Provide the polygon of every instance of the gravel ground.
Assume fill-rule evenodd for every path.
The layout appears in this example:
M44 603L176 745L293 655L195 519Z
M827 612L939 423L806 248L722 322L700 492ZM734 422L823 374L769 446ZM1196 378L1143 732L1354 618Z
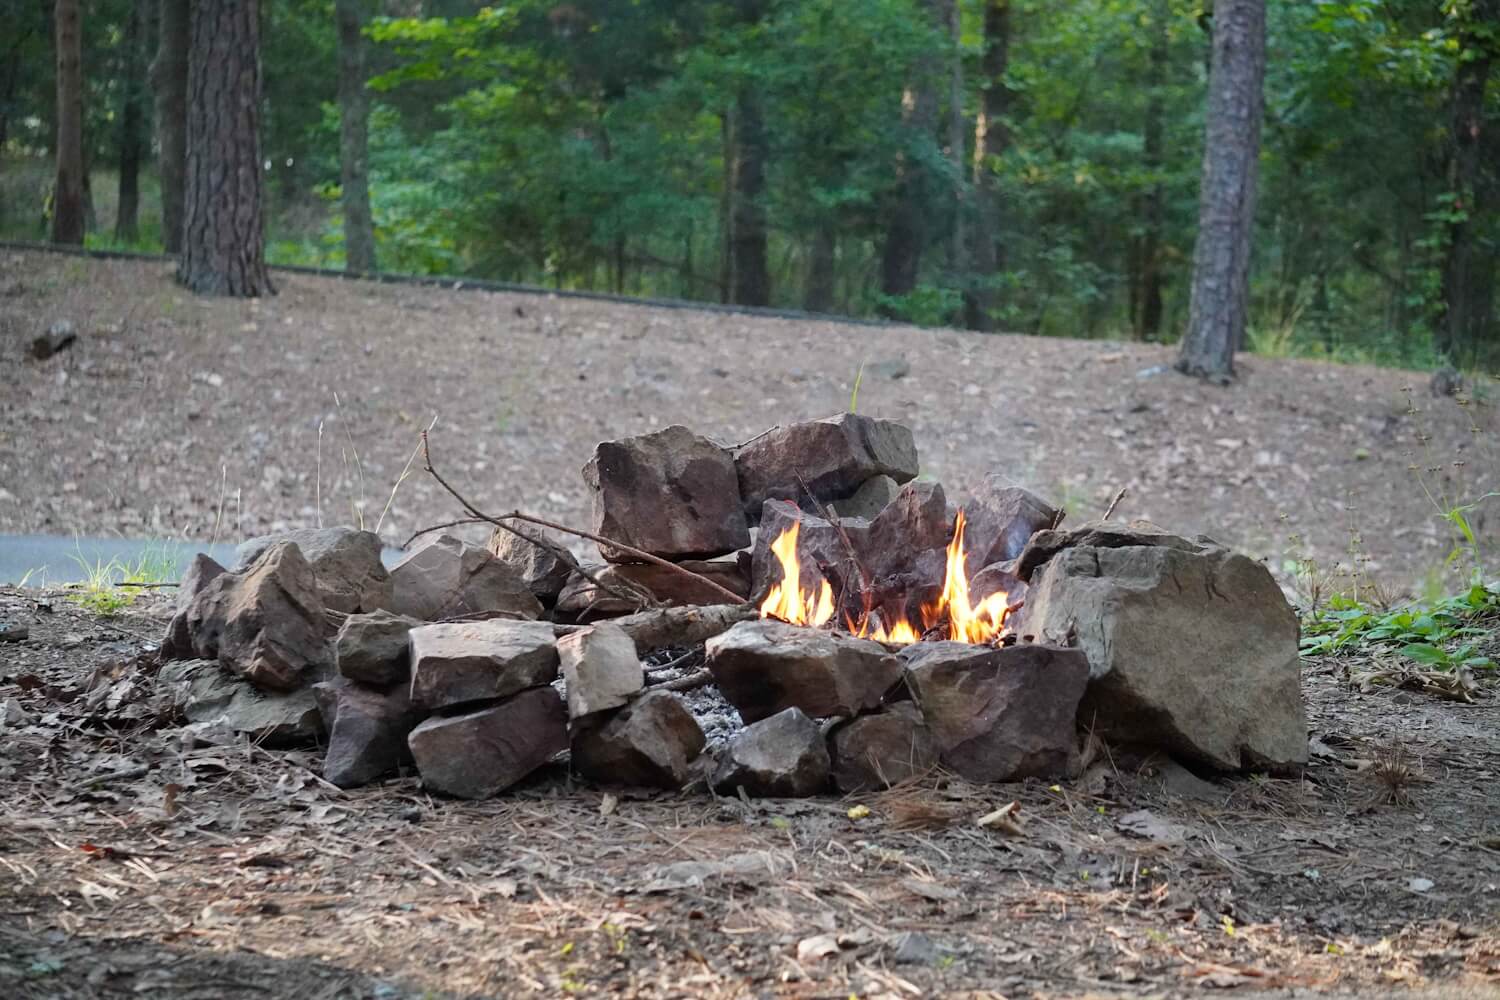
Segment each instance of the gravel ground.
M773 319L521 295L432 289L281 275L276 297L258 301L199 299L174 286L167 264L0 251L0 531L232 540L278 528L362 520L397 544L418 527L459 516L456 505L417 469L394 491L422 428L437 420L432 445L437 466L470 496L497 511L518 507L583 526L589 503L578 472L597 442L680 422L726 443L742 442L775 423L829 415L848 407L856 374L866 364L857 410L912 426L925 469L959 499L986 473L999 471L1066 506L1077 521L1100 513L1120 486L1129 490L1117 516L1146 518L1180 533L1207 533L1280 566L1290 556L1311 556L1326 568L1357 553L1387 582L1407 588L1440 567L1453 546L1438 507L1500 488L1500 442L1493 380L1481 386L1475 403L1430 395L1423 373L1249 357L1238 385L1218 389L1167 372L1171 349L1143 344L1005 336ZM74 347L42 363L27 357L30 339L63 318L81 333ZM1483 544L1500 538L1500 515L1482 506L1471 515Z

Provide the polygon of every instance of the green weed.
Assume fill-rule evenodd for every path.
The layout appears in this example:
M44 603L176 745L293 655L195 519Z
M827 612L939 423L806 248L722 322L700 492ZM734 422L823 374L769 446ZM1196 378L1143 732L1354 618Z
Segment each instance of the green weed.
M182 555L177 548L166 543L148 545L131 563L115 557L108 561L95 560L91 565L79 549L73 557L83 570L84 581L74 586L68 600L102 616L113 616L133 604L138 594L137 585L168 583L176 580L181 574Z
M1303 622L1302 655L1313 656L1352 651L1360 647L1383 647L1425 666L1446 672L1461 668L1495 670L1495 661L1478 651L1477 640L1491 633L1500 617L1500 584L1474 583L1463 593L1431 603L1415 604L1381 612L1342 594L1331 597L1325 610L1312 612Z

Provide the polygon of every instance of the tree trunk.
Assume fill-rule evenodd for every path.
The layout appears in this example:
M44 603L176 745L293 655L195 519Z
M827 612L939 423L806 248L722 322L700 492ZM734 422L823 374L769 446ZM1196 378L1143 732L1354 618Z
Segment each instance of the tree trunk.
M1011 26L1009 0L987 0L984 10L983 53L981 63L981 103L976 121L973 160L973 179L976 225L973 241L972 284L965 296L965 325L974 330L991 331L996 327L992 313L998 299L992 286L1004 264L1001 207L995 165L1008 146L1009 136L1004 117L1009 113L1012 94L1006 82Z
M1205 147L1199 203L1199 228L1195 247L1189 323L1175 368L1187 374L1227 382L1233 375L1233 353L1243 338L1247 322L1250 255L1256 195L1257 161L1264 106L1263 85L1265 66L1265 0L1218 0L1213 15L1213 46L1205 132Z
M83 120L81 48L81 17L79 0L56 0L54 12L56 59L57 134L56 143L56 173L51 232L52 241L61 244L83 245L86 229L84 161L82 136Z
M836 244L835 227L831 223L818 227L813 234L808 263L803 303L803 309L808 312L819 313L830 313L833 309L835 294L835 278Z
M368 182L368 126L370 99L367 83L366 55L367 47L362 31L365 17L362 0L335 0L339 45L339 86L341 181L346 269L353 273L369 273L376 269L375 243Z
M1140 201L1141 233L1134 248L1135 272L1131 290L1131 314L1134 336L1139 340L1155 340L1159 338L1163 314L1162 242L1164 227L1164 193L1161 177L1164 170L1164 90L1168 65L1168 9L1164 2L1154 4L1151 28L1154 33L1148 59L1146 116L1143 131L1143 167L1152 178Z
M732 255L734 224L734 136L733 113L732 109L721 115L722 178L718 210L719 232L718 274L719 302L726 304L731 302L732 277L733 271Z
M746 89L739 95L733 120L733 162L730 247L730 301L735 304L761 306L768 305L770 300L767 222L764 198L767 139L758 95Z
M160 0L159 7L157 52L150 69L150 78L155 96L155 124L159 150L158 161L162 210L162 240L167 254L178 254L182 246L188 74L188 56L190 44L190 0Z
M1486 86L1500 41L1500 1L1480 0L1469 7L1469 21L1459 31L1460 50L1451 99L1450 149L1447 160L1447 187L1454 199L1442 271L1442 320L1438 330L1438 348L1451 361L1476 361L1488 327L1495 258L1480 245L1479 233L1483 231L1492 198L1493 178L1486 178L1483 161L1487 137L1484 111Z
M138 239L139 172L141 161L146 152L145 128L145 82L146 48L148 41L148 14L144 4L132 4L122 41L125 57L122 84L123 93L118 142L118 190L115 238L123 243L135 243Z
M196 293L251 297L274 292L265 264L262 214L263 186L259 136L261 87L258 45L259 0L195 0L192 6L182 252L177 278Z
M953 187L953 222L950 233L950 270L955 278L961 278L967 269L966 230L967 198L963 179L967 129L964 111L964 85L962 47L962 17L960 4L955 0L942 0L941 5L948 24L950 46L949 57L951 61L949 78L948 141Z

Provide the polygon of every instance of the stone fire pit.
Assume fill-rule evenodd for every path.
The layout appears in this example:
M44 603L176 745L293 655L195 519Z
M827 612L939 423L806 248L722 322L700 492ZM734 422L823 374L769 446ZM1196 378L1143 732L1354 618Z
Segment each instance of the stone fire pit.
M232 570L200 555L183 581L160 672L190 726L225 728L276 746L326 743L325 778L348 788L414 767L430 790L471 799L499 794L566 751L574 771L591 782L789 797L880 788L942 767L974 782L1067 777L1079 768L1081 729L1114 744L1166 751L1201 769L1287 771L1306 763L1306 725L1298 681L1297 620L1266 568L1203 537L1189 540L1144 523L1097 522L1064 529L1062 512L995 474L958 507L936 483L922 482L912 432L896 423L848 414L779 428L734 451L680 426L600 445L585 467L601 563L583 566L543 528L507 521L485 548L437 532L424 537L387 573L377 535L349 528L305 530L246 541Z

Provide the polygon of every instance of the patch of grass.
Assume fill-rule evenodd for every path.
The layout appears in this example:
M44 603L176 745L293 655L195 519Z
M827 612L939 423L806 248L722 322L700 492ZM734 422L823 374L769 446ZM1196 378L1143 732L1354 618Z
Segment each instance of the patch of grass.
M169 583L178 579L181 573L182 555L175 545L163 543L149 545L130 563L117 557L107 561L95 560L91 565L79 550L73 558L83 570L84 581L74 587L69 599L76 604L105 617L119 613L134 602L139 592L133 585Z
M1303 620L1302 655L1315 656L1373 648L1393 652L1428 668L1443 671L1496 669L1495 661L1478 649L1478 641L1494 632L1500 621L1500 583L1475 583L1462 593L1433 602L1413 604L1383 611L1341 594L1330 598L1326 608L1314 611Z

